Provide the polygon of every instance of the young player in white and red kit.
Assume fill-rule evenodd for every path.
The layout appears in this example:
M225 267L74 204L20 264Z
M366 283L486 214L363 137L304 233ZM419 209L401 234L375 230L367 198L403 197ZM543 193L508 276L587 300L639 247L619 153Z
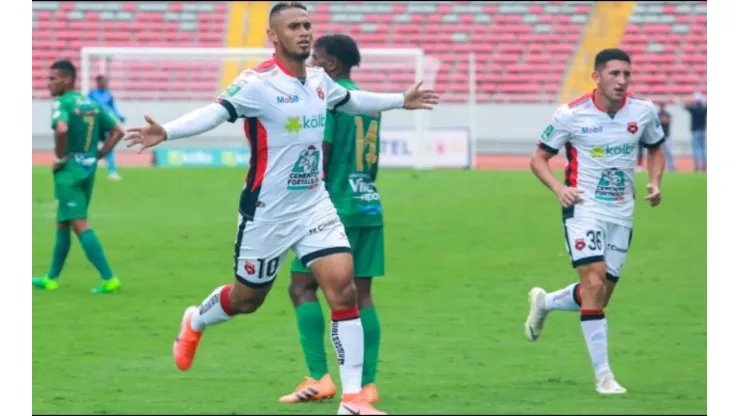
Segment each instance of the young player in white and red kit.
M358 309L352 253L344 229L321 178L323 162L322 146L327 110L334 110L356 114L379 112L396 108L429 109L439 100L434 91L420 90L418 83L402 94L381 94L348 90L336 83L320 68L307 68L305 62L311 53L312 39L311 21L304 5L297 2L280 2L272 8L267 33L275 47L275 56L258 67L241 74L215 103L190 113L162 126L147 117L148 126L130 130L129 142L148 148L164 141L193 136L214 128L224 122L244 118L244 130L251 147L251 158L249 172L239 201L238 226L234 251L234 283L217 288L199 306L187 307L173 351L176 366L184 371L190 369L205 328L228 321L237 314L248 314L257 310L267 295L288 251L292 249L304 265L309 268L321 286L332 312L332 339L337 353L343 394L338 414L381 414L360 394L363 363L363 330Z
M537 286L530 291L530 313L525 324L525 335L532 342L540 336L548 312L554 310L580 311L582 328L596 377L596 391L602 394L621 394L627 391L616 382L610 367L607 352L607 323L604 310L621 275L631 241L635 200L634 174L639 143L648 148L648 200L654 207L660 203L660 184L665 162L662 146L664 138L656 107L650 100L627 94L631 76L631 61L626 53L618 49L607 49L596 55L593 76L597 89L560 107L542 134L531 163L534 174L555 193L562 206L565 240L572 264L580 276L580 282L549 294ZM565 171L565 183L561 184L550 171L548 161L564 147L568 162Z

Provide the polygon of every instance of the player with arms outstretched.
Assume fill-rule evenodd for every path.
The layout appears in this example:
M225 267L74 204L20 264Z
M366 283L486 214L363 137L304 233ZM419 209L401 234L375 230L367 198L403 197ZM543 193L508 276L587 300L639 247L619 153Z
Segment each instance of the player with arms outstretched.
M378 402L378 396L375 381L380 339L380 324L371 295L372 278L384 275L384 246L382 208L375 182L378 170L380 114L351 115L340 112L328 112L323 147L325 180L329 194L343 224L353 252L355 277L360 316L364 333L364 356L362 378L362 393L370 403ZM324 400L334 396L336 389L329 374L324 344L324 317L317 296L318 283L309 270L296 257L291 268L291 282L289 293L295 307L301 343L310 375L294 392L281 398L280 402L293 403ZM321 67L338 84L350 91L356 91L360 88L350 78L351 69L360 64L361 58L358 46L350 36L338 34L321 37L315 41L311 64Z
M52 291L59 287L58 279L62 270L71 246L70 229L77 235L87 258L93 264L100 274L102 281L99 286L93 289L93 293L110 293L119 289L122 283L112 272L101 244L88 221L88 210L92 195L98 161L109 153L125 134L113 117L98 104L75 90L76 69L72 63L62 59L52 65L49 74L48 87L55 100L53 104L52 124L55 140L55 160L53 170L55 193L57 204L57 231L51 266L46 276L33 278L32 283L34 287ZM102 148L98 151L98 143L102 131L111 131Z
M381 414L361 394L363 355L363 330L359 314L351 249L344 229L321 178L322 150L327 110L337 110L354 114L384 111L397 108L430 109L439 101L434 91L420 90L419 82L402 94L382 94L349 90L337 84L320 68L305 67L312 45L312 28L306 7L298 2L279 2L271 9L267 34L275 48L275 56L256 68L242 73L216 102L187 114L163 126L146 116L147 126L129 130L129 145L141 144L143 149L162 142L196 135L214 128L224 122L245 118L244 129L251 147L250 167L239 203L238 226L234 251L234 283L216 288L199 307L187 307L173 349L175 364L183 371L190 369L205 328L231 320L234 315L254 313L263 302L290 248L313 274L324 292L332 312L332 339L337 353L343 395L338 414Z
M662 147L664 137L655 105L649 100L627 94L631 78L631 60L626 53L618 49L606 49L597 54L592 77L598 87L594 91L559 107L546 129L531 160L532 171L556 195L562 207L566 245L581 281L550 294L535 286L530 292L530 313L525 323L525 336L534 342L542 332L546 316L552 310L580 311L581 325L596 377L596 391L601 394L621 394L627 391L616 382L610 367L607 352L607 323L604 311L620 277L631 241L635 200L634 177L638 144L642 143L648 150L647 167L649 178L646 200L655 208L661 201L660 185L665 163ZM563 146L566 150L568 162L565 171L565 184L560 183L549 168L548 162Z

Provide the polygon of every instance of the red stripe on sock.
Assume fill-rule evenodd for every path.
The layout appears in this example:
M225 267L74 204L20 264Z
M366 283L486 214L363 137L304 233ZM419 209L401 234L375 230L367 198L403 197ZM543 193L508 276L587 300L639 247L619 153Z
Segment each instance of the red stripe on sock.
M593 310L583 309L582 308L580 312L581 316L594 316L603 315L604 313L603 309Z
M359 310L357 306L348 309L334 310L332 311L331 318L334 321L340 321L354 319L359 318Z
M233 285L225 285L221 290L219 298L220 304L223 310L227 315L232 316L234 315L231 309L231 306L229 300L229 295L232 289Z

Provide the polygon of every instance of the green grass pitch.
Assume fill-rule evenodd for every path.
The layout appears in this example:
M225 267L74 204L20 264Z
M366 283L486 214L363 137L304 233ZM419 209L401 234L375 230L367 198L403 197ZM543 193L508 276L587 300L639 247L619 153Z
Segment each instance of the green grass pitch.
M557 201L529 172L463 171L431 171L419 173L389 170L380 173L379 185L385 208L387 276L376 281L375 295L383 329L378 380L382 402L377 407L390 413L452 413L669 414L706 413L706 175L667 174L663 182L664 203L656 210L639 200L636 216L634 238L623 276L608 310L610 361L619 381L630 391L625 397L599 397L594 391L592 372L577 313L552 313L540 341L528 343L523 334L528 289L537 284L550 291L573 282L576 276L568 261ZM218 285L231 282L237 203L245 172L238 169L128 169L121 183L108 182L100 170L90 218L124 287L119 294L95 297L88 292L97 282L97 274L85 259L75 239L58 291L33 293L33 413L95 414L255 413L312 414L335 413L339 402L284 405L277 398L293 389L306 373L288 293L287 262L262 310L208 330L190 373L177 371L170 352L185 306L197 304ZM54 234L54 205L50 169L33 170L33 273L43 275L49 264ZM638 174L638 195L644 196L645 174ZM335 356L327 333L326 346L331 364Z

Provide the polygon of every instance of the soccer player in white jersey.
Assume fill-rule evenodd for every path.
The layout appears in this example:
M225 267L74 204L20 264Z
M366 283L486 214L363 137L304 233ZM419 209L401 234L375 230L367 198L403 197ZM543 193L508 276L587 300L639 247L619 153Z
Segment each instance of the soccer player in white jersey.
M631 61L626 53L618 49L606 49L597 54L592 77L597 87L594 91L559 107L543 133L531 161L531 170L555 195L562 206L566 245L581 281L549 294L537 286L529 292L530 312L525 324L525 336L533 342L541 335L547 313L554 310L580 311L582 329L596 377L596 392L603 394L621 394L627 391L616 382L610 367L607 352L607 323L604 311L622 272L631 240L635 199L634 176L638 144L642 143L648 149L647 166L649 177L646 200L655 208L661 201L660 184L665 162L662 146L664 139L656 108L651 101L628 94L631 76ZM564 146L568 162L565 171L565 183L561 184L552 173L548 162Z
M198 307L188 307L183 317L180 332L173 346L174 363L184 372L190 368L203 333L207 327L226 322L236 315L254 313L263 302L289 250L293 250L305 266L309 268L321 286L332 311L331 337L337 353L343 394L338 414L381 414L360 394L363 363L363 330L359 316L351 250L344 229L321 178L322 146L326 110L336 110L354 114L372 113L393 109L431 109L438 101L438 95L432 90L420 90L420 81L402 94L383 94L348 90L338 85L320 68L306 67L306 59L311 55L312 39L311 23L305 6L298 2L280 2L271 9L267 34L275 48L275 56L254 69L243 72L220 97L218 101L163 125L146 116L147 126L129 130L129 146L139 144L143 150L162 142L196 135L212 129L224 122L245 118L244 129L251 148L250 167L240 199L234 261L235 282L215 289Z

